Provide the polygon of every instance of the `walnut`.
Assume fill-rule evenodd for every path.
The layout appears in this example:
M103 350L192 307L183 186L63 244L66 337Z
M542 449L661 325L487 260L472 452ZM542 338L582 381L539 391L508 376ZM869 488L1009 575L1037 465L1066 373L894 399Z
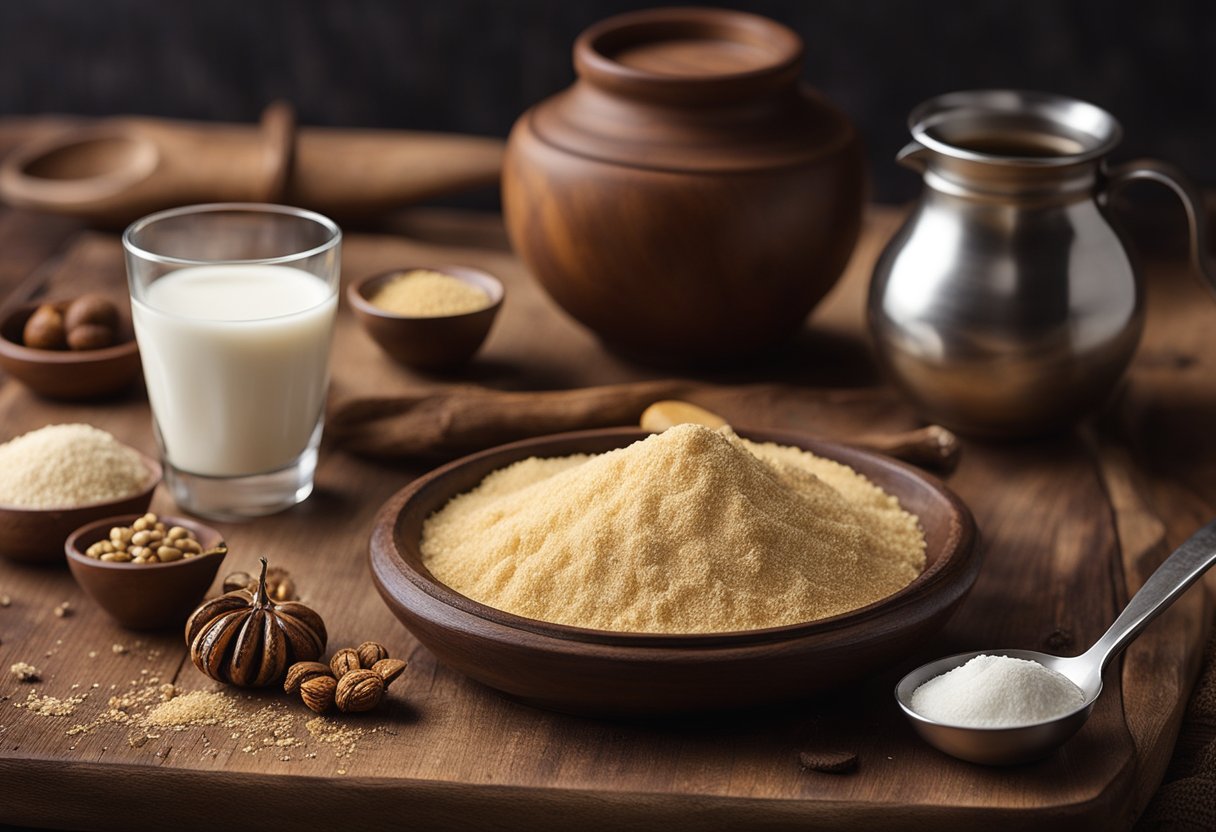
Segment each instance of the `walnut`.
M362 669L359 654L354 648L343 648L335 653L330 661L330 667L335 678L341 680L347 673Z
M332 676L330 667L322 662L312 661L295 662L288 670L284 683L284 691L289 694L297 693L303 683L318 676Z
M388 658L389 654L386 648L377 642L367 641L360 645L356 650L360 662L360 666L364 669L371 669L378 661Z
M300 693L302 700L307 707L317 713L323 713L333 706L335 699L335 694L337 683L332 676L324 675L317 675L303 682L300 686Z
M368 711L376 707L384 696L385 684L383 677L374 670L364 669L350 670L338 680L335 692L335 702L339 710L347 713Z
M389 658L385 658L376 662L371 669L380 675L383 679L386 687L390 684L403 672L407 665L405 661L399 659Z

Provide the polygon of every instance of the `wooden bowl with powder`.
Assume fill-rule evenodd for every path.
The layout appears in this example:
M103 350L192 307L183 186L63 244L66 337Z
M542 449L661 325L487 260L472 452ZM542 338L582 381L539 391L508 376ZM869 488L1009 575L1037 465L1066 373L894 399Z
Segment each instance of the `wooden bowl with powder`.
M453 498L477 487L488 475L521 460L607 452L630 445L649 435L634 428L585 431L531 439L495 448L456 461L418 479L392 497L379 512L368 546L373 578L387 606L440 661L513 698L540 707L587 715L628 717L691 714L797 700L815 692L846 685L893 664L942 626L969 590L979 570L976 528L967 507L937 480L919 470L880 455L847 446L774 431L748 431L744 438L798 448L847 465L893 496L918 519L924 535L924 570L901 590L849 612L808 622L756 629L686 634L594 629L524 617L475 601L439 581L429 570L422 549L423 525Z
M401 269L368 277L347 287L347 299L356 317L373 340L396 362L415 369L434 371L452 370L469 361L484 342L501 307L505 292L501 281L484 271L464 266L437 266Z
M0 555L10 560L33 564L64 565L64 541L76 529L99 519L121 514L141 514L146 512L162 476L161 463L117 441L110 435L82 425L54 425L30 433L0 445ZM78 470L69 491L64 483L55 483L59 469L84 465L86 470ZM10 490L21 496L23 504L6 503L4 496ZM55 458L56 447L63 447L62 459ZM54 437L67 433L66 440Z

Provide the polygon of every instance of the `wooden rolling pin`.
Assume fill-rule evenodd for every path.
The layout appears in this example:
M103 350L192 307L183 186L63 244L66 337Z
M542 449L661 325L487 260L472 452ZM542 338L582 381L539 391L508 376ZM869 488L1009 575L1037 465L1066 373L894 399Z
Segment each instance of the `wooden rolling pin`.
M544 392L506 392L474 387L459 387L389 398L352 399L333 408L327 418L326 437L348 451L373 458L449 458L518 439L573 430L638 424L643 412L654 403L678 398L681 407L691 407L687 402L733 390L741 398L780 395L783 389L773 385L727 388L670 380ZM944 428L932 425L917 430L836 438L936 470L950 470L956 464L961 446L955 436ZM669 419L679 418L666 402Z
M429 133L313 128L297 129L291 108L279 102L266 109L260 125L198 123L150 118L124 117L68 127L49 136L44 135L11 151L0 166L0 197L13 205L77 216L105 226L120 226L158 209L199 202L282 202L310 208L340 219L371 215L434 196L498 183L504 144L498 139Z

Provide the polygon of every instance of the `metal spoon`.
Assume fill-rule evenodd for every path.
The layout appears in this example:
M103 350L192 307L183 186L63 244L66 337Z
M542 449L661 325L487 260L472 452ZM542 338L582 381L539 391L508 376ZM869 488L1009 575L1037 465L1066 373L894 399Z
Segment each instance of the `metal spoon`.
M1024 763L1043 758L1078 731L1089 716L1102 689L1102 674L1107 665L1155 618L1216 562L1216 519L1200 529L1169 556L1140 589L1104 635L1084 654L1074 657L1060 657L1029 650L974 651L929 662L906 675L895 688L895 698L919 735L944 753L972 762L993 765ZM1033 660L1071 680L1084 694L1084 704L1074 711L1044 722L1005 728L964 727L942 723L919 715L911 708L912 693L925 682L958 667L977 656L986 654Z

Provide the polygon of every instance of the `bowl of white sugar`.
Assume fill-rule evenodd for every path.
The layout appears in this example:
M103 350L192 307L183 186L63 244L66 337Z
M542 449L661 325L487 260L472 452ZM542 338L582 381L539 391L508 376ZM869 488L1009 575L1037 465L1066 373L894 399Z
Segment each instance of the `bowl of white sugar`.
M0 444L0 556L19 562L47 564L64 563L64 541L74 529L101 518L123 514L146 513L163 472L159 462L126 445L104 430L85 424L57 424L34 430Z

